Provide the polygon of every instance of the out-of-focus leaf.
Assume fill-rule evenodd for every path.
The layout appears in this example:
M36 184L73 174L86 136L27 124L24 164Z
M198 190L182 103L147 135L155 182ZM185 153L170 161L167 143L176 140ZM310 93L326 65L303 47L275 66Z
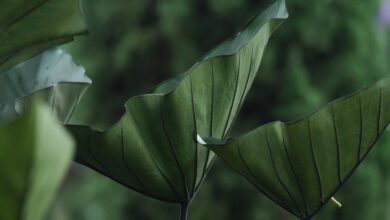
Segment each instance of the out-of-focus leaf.
M71 41L75 35L86 34L86 25L81 15L80 5L78 0L2 0L0 3L0 73L23 61L28 59L37 54L53 46L65 43Z
M356 93L329 104L310 116L298 121L290 123L276 122L260 127L249 133L235 139L230 140L225 143L215 139L200 138L199 141L207 144L208 148L212 150L221 158L272 200L293 214L302 219L310 219L333 195L356 169L388 126L390 119L390 79L385 79L373 85Z
M20 64L0 75L0 122L13 120L24 108L33 94L43 96L51 106L51 110L55 110L61 121L68 122L79 99L86 89L91 84L91 80L85 75L85 69L73 63L71 57L60 49L56 49L48 51L25 62Z
M200 62L196 64L187 72L163 83L150 94L134 97L126 103L126 112L117 123L105 132L100 132L85 126L68 126L78 141L77 160L82 163L126 186L148 196L165 201L184 204L188 204L196 193L202 181L210 168L215 155L197 144L194 138L197 133L221 139L225 138L239 110L257 72L267 42L271 34L287 15L284 1L277 1L264 13L253 20L243 31L214 49Z
M7 124L0 125L0 219L15 220L42 220L58 188L65 173L71 162L74 148L73 140L60 124L59 121L54 119L51 115L48 107L41 104L35 104L26 113L15 121Z

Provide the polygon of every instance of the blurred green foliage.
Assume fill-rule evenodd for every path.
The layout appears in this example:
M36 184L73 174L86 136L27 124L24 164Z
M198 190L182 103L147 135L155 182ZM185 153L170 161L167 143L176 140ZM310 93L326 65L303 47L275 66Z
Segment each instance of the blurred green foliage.
M273 1L239 0L180 0L162 1L146 0L142 1L118 0L113 3L107 0L96 0L83 3L91 34L66 47L77 61L85 66L94 83L87 93L77 113L77 118L100 127L107 127L120 118L124 110L123 104L129 97L147 92L160 82L173 74L184 72L212 47L236 32ZM293 120L310 113L328 101L347 94L383 77L388 76L389 66L388 35L377 25L377 15L381 1L318 0L307 1L287 0L290 17L272 37L261 66L260 74L251 90L239 117L233 133L237 134L274 120ZM178 216L177 207L150 199L128 190L106 178L78 165L69 177L51 218L56 219L134 219L139 220L174 219ZM293 218L259 193L248 183L218 160L202 187L190 211L190 219L253 219L260 220ZM390 140L387 134L359 170L336 196L344 205L340 210L329 203L316 219L389 219L390 195L390 148L385 146Z

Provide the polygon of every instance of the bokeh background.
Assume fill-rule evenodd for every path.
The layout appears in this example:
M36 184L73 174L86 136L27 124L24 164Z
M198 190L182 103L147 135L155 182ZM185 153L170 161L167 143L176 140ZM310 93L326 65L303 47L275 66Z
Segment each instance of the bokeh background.
M88 74L94 81L83 100L77 113L77 119L90 123L101 129L112 124L124 113L123 103L133 96L147 92L158 83L171 76L185 71L215 45L237 32L252 18L271 4L272 0L114 0L86 0L82 3L90 31L89 36L79 38L73 43L64 47L73 55L75 60L86 68ZM356 90L389 75L390 65L389 29L390 25L390 0L287 0L290 17L272 37L266 51L259 73L235 126L233 134L240 134L268 122L276 120L295 120L315 110L327 102ZM63 220L157 220L178 219L178 207L151 199L136 193L86 168L75 164L66 179L48 219ZM266 198L218 159L190 209L190 220L286 220L294 218ZM352 219L359 220L390 219L390 134L387 134L356 173L335 196L344 206L340 209L330 203L319 214L315 219Z

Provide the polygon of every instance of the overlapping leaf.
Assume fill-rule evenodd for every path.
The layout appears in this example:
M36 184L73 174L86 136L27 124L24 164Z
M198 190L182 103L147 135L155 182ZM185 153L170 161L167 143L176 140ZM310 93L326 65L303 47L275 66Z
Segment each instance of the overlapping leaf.
M0 125L0 219L13 220L42 220L44 217L67 169L72 161L74 146L72 139L60 124L60 123L51 116L49 107L40 104L36 104L22 116L15 121L7 124Z
M78 143L77 154L78 161L126 186L144 194L165 201L186 204L191 201L212 163L214 155L205 148L199 146L195 140L195 134L201 134L221 139L225 138L239 110L257 72L262 55L270 35L287 15L284 1L277 1L264 13L256 18L241 32L234 37L215 48L199 63L195 65L187 72L163 83L150 94L134 97L126 103L126 111L121 120L105 132L100 132L85 126L69 126Z
M74 36L86 33L86 26L82 18L78 0L2 0L0 3L0 73L23 61L28 59L35 55L40 53L53 46L65 43L71 41Z
M39 95L48 101L52 108L58 115L61 121L68 122L75 107L86 88L91 84L91 80L86 76L83 68L73 63L71 57L59 49L54 49L46 52L25 62L20 64L12 69L0 75L0 122L13 120L21 112L32 95Z
M353 172L365 157L389 124L390 118L390 79L385 79L359 92L331 103L312 115L299 121L290 123L276 122L260 127L249 133L238 138L223 143L215 139L199 139L200 142L209 143L208 147L220 157L271 199L290 212L302 219L310 219L332 196Z

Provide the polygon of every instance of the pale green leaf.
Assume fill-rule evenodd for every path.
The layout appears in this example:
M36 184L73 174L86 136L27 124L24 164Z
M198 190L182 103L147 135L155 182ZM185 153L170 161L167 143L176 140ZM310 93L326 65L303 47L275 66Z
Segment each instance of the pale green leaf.
M49 108L41 104L35 104L32 108L14 122L0 125L0 219L9 220L40 220L44 219L45 215L62 180L71 162L73 154L74 144L72 139L60 124L60 123L51 116Z
M91 84L91 80L86 76L84 68L73 63L72 58L60 49L53 49L22 63L0 75L0 122L10 121L16 118L24 109L32 95L43 97L51 106L51 110L56 112L61 121L67 122L71 117L73 111L81 96L89 85Z

